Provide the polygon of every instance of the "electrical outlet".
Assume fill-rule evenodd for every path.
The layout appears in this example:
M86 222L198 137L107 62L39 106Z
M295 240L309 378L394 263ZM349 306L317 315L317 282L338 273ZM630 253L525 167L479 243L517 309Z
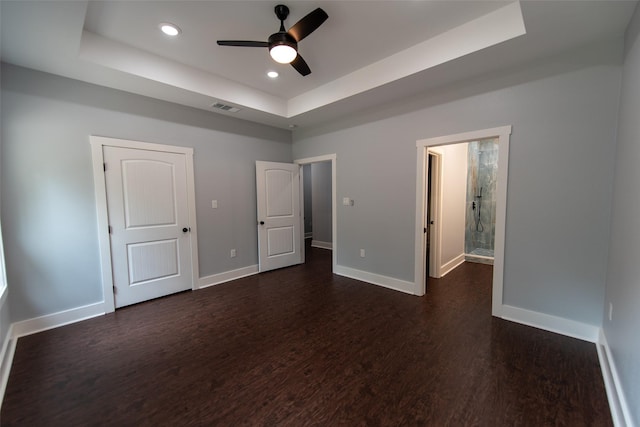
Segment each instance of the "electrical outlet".
M218 201L216 200L212 200L212 207L213 209L217 209L218 207Z
M609 321L612 321L613 307L613 305L610 301L609 308Z
M237 254L236 249L231 249L230 253L230 257L233 258L235 258Z
M360 257L364 258L365 256L365 249L360 249Z

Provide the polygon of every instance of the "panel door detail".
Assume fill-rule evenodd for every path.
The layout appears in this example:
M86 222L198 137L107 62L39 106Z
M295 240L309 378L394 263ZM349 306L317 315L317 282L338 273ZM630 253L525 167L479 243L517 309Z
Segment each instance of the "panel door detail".
M104 146L104 157L106 166L105 175L115 298L115 306L120 307L190 289L192 285L189 216L187 194L187 176L186 159L184 154Z
M260 272L302 263L301 244L300 189L300 166L292 164L256 161L257 201L259 269Z

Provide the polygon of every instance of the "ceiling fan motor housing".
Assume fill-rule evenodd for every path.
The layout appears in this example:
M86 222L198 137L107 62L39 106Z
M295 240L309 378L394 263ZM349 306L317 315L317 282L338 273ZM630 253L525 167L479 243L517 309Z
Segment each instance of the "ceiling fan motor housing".
M291 47L297 51L297 41L289 34L285 32L279 32L271 35L268 39L269 50L275 46L280 45L286 45Z

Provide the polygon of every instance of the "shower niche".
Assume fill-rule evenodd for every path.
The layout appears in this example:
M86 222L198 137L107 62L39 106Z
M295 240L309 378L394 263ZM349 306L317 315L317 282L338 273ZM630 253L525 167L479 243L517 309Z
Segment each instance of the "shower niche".
M467 261L493 264L494 254L496 209L496 188L498 164L498 148L497 141L493 139L474 141L468 143L468 161L465 224L465 257Z

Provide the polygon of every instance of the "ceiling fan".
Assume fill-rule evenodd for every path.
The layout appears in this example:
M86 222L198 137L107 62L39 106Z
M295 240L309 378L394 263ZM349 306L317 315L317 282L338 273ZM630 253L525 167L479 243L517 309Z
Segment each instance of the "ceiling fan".
M286 32L284 26L284 20L289 16L289 8L284 5L277 5L275 8L275 13L280 22L280 28L278 32L269 36L268 41L217 40L217 44L221 46L260 47L268 47L270 54L275 61L285 64L290 63L301 75L306 76L312 72L303 58L297 53L297 46L299 42L318 28L328 17L325 11L320 8L314 10L301 19Z

